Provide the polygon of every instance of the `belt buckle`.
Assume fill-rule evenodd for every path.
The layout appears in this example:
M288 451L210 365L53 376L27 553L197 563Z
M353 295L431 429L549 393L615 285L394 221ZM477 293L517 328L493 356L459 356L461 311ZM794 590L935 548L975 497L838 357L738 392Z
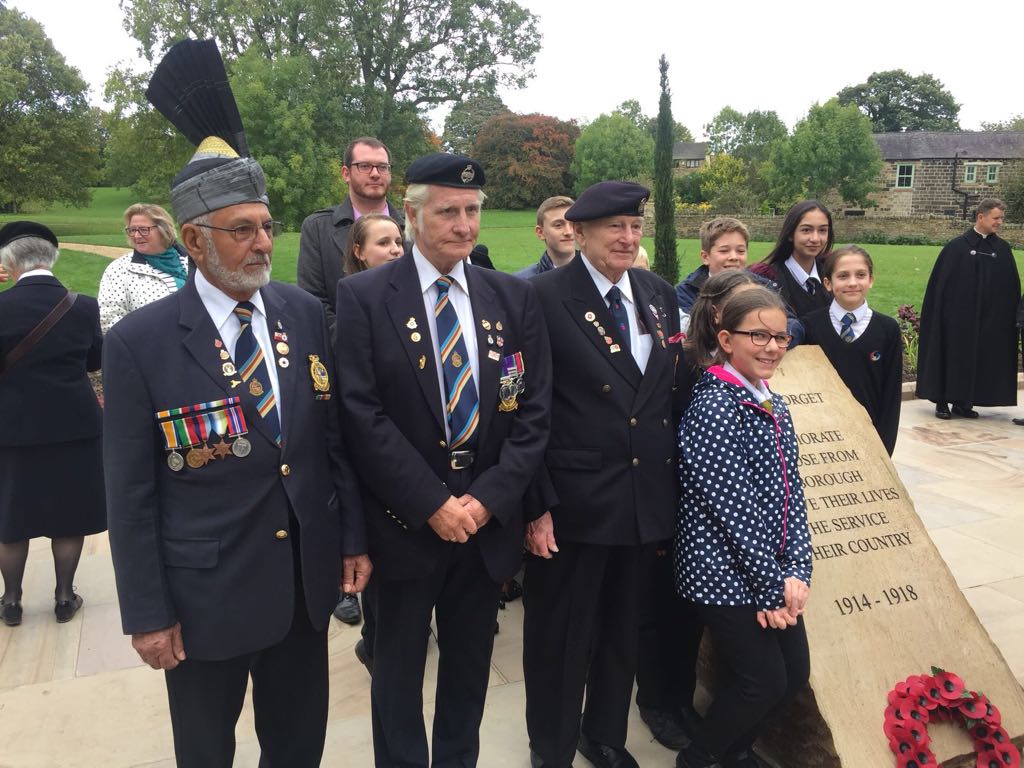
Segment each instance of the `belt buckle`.
M475 451L469 450L463 451L452 451L450 454L450 468L453 470L462 470L469 469L475 461Z

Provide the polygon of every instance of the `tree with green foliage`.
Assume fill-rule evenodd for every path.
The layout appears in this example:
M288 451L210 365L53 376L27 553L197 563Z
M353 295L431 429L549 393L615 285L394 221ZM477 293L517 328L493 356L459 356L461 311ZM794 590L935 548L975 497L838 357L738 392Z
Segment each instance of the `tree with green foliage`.
M960 106L941 81L926 72L915 77L901 69L872 73L864 83L844 88L836 95L841 105L855 105L870 118L874 132L934 131L959 131L958 117Z
M745 114L726 105L704 129L709 141L711 154L725 153L741 159L756 167L768 159L774 146L787 137L788 133L786 126L774 111L755 110Z
M981 131L1005 131L1024 132L1024 114L1018 114L1004 121L988 122L980 122Z
M677 235L674 217L675 213L673 179L673 148L674 144L671 93L668 80L669 64L664 53L659 60L660 88L659 109L656 121L657 129L654 161L655 253L652 267L654 272L673 285L677 281L679 268L676 245Z
M471 153L478 136L484 125L495 116L512 114L500 97L493 93L482 93L468 96L455 104L445 121L442 142L445 149L452 152L467 155Z
M658 117L648 117L643 114L642 107L636 99L631 99L623 102L613 110L613 114L620 114L630 119L636 126L650 135L652 139L657 140L658 126ZM672 129L673 142L691 143L695 140L689 129L681 123L673 122Z
M96 120L87 102L87 86L76 69L68 65L37 22L16 10L0 7L0 210L16 212L27 202L61 202L78 206L87 204L90 198L89 188L98 178L98 137Z
M596 182L608 180L631 180L648 182L652 176L653 166L654 140L622 114L603 114L583 129L576 142L575 155L571 169L576 179L575 185L577 193Z
M822 104L813 105L804 119L797 123L790 138L776 147L769 162L768 175L777 202L786 203L802 197L819 198L836 189L845 201L862 205L869 204L869 196L878 186L878 175L883 165L880 151L873 137L871 121L853 105L841 105L836 98Z
M487 192L489 205L498 208L523 209L536 207L549 196L569 194L572 190L571 168L575 144L580 132L575 123L540 114L522 115L510 113L496 115L482 127L472 150L473 157L484 167L487 174Z
M714 210L730 213L746 212L758 207L757 197L748 187L748 165L741 158L722 153L711 156L700 172L700 193L703 200L710 202Z

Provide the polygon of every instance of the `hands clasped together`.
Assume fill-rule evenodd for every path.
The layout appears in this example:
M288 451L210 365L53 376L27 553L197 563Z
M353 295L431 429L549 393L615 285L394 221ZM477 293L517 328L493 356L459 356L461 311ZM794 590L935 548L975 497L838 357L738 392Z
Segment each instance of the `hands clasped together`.
M476 533L489 522L491 515L484 505L474 497L467 493L458 498L452 496L428 519L428 523L437 535L445 541L462 543L466 543L471 535Z
M755 617L762 628L773 628L783 630L790 626L795 626L798 618L804 611L809 595L809 586L801 580L795 577L787 577L784 583L784 593L785 607L776 610L758 611Z

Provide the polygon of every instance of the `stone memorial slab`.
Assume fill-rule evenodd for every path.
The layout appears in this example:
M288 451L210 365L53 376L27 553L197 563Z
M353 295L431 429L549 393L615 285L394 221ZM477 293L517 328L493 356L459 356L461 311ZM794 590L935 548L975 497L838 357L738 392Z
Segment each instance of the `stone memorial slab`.
M814 550L814 568L810 601L805 617L811 656L810 689L785 716L777 719L759 744L763 754L785 768L886 768L897 764L882 730L887 693L910 675L928 675L933 665L958 674L970 690L982 692L1001 710L1003 726L1017 745L1024 743L1024 693L964 597L929 536L863 407L854 399L818 347L799 347L787 355L769 387L784 396L790 408L800 445L800 465ZM975 766L973 741L964 728L951 723L933 723L927 728L938 763L948 767Z

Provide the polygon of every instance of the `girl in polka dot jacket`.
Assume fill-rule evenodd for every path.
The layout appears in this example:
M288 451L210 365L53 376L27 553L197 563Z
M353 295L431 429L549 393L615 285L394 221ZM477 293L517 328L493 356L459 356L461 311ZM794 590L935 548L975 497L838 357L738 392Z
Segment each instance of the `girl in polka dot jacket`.
M770 392L765 383L780 363L790 341L784 307L779 296L760 286L732 293L721 308L715 362L700 379L680 427L681 506L675 541L675 577L678 593L696 603L726 672L700 730L677 758L676 768L705 768L720 763L723 768L759 766L749 749L765 719L808 681L809 657L802 615L810 591L811 543L797 463L797 443L790 413L781 397Z

